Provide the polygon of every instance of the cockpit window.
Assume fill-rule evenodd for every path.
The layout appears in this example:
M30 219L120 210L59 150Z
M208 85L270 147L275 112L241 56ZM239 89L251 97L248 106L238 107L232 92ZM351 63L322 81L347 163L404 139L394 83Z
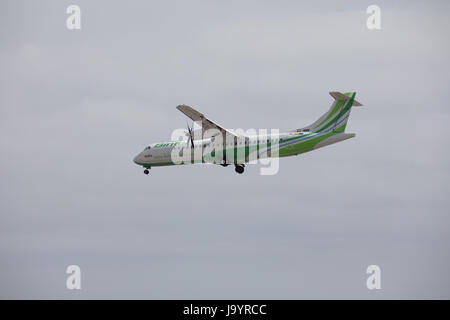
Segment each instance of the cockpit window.
M144 149L148 150L152 148L151 147L149 146Z

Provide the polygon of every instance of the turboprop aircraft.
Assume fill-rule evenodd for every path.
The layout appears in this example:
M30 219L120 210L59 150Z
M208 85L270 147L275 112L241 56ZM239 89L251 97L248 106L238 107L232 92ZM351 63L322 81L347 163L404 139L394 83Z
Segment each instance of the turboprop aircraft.
M199 163L219 164L223 166L234 165L236 173L240 174L244 172L245 164L262 158L281 157L293 156L310 151L354 137L355 133L345 133L346 127L352 106L363 106L355 98L356 92L341 93L337 92L329 92L334 100L329 110L313 123L305 127L284 132L247 135L238 134L215 123L196 110L186 105L180 105L176 108L195 122L201 129L195 130L188 125L186 135L187 141L174 141L155 143L148 146L133 159L136 164L145 168L144 173L148 174L152 167Z

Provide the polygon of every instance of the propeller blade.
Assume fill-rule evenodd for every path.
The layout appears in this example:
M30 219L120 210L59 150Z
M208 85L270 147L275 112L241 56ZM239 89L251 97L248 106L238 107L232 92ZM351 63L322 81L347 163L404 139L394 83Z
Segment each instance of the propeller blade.
M192 132L191 132L190 136L191 144L191 148L194 148L194 142Z
M193 139L192 128L188 126L190 125L187 123L188 133L189 138L188 142L190 139L191 144L191 148L194 148L194 141Z

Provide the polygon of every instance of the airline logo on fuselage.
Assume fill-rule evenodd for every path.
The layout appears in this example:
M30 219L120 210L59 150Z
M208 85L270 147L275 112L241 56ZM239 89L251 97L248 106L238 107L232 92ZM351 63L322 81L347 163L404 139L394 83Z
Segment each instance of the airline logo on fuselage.
M183 144L185 143L177 142L171 142L169 143L159 143L154 145L153 148L169 147Z

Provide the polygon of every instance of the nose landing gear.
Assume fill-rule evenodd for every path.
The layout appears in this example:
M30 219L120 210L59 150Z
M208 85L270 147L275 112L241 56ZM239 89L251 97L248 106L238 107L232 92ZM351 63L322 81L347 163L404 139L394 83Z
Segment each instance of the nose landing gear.
M245 165L243 164L237 164L236 163L235 168L236 173L241 174L245 171L244 170Z
M147 169L145 169L144 172L144 174L148 175L149 174L149 170Z

